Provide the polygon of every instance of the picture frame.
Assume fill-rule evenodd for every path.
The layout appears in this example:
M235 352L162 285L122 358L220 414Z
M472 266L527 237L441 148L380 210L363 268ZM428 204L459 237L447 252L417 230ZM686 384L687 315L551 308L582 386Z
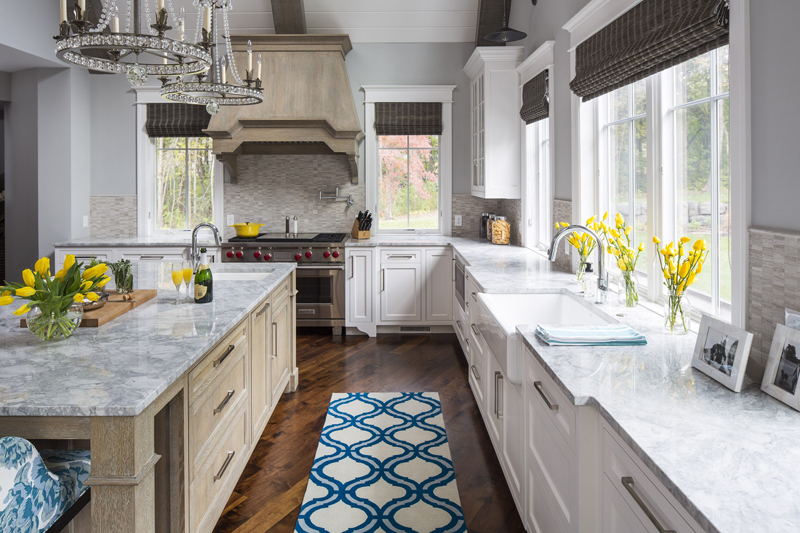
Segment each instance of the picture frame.
M762 383L761 390L788 405L794 409L800 411L800 387L798 383L800 379L800 359L797 354L800 350L800 331L794 329L778 323L772 342Z
M703 314L700 324L691 366L724 385L735 392L740 392L743 384L753 338L753 334L709 315Z

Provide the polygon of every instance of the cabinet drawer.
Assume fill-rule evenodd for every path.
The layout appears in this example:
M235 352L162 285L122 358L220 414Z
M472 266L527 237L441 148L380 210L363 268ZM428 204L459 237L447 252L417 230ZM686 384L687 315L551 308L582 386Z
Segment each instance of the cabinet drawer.
M244 350L240 350L231 363L227 372L220 374L189 408L189 428L190 472L193 477L196 473L196 468L204 461L213 445L219 438L218 428L223 428L228 422L240 405L245 404L248 392L247 387L247 369L248 360Z
M541 406L571 449L575 453L577 449L576 433L577 429L577 413L575 408L530 352L526 349L527 363L527 387L529 396L533 397L535 402Z
M293 276L290 275L283 281L278 285L278 287L271 292L272 301L274 306L276 306L282 302L285 298L291 295L292 291L292 282Z
M204 519L213 523L204 525L203 530L210 531L222 510L238 478L237 473L242 462L247 460L247 424L248 420L246 404L242 404L232 417L231 424L225 428L225 437L214 447L206 461L202 464L198 473L190 484L190 531L197 531Z
M247 348L247 320L244 320L189 372L189 403L192 405L217 376L225 373L240 352Z
M660 527L664 530L679 533L688 533L694 531L684 519L662 491L633 460L621 443L616 440L606 428L603 432L603 468L606 479L618 492L633 513L644 526L647 532L658 533ZM605 515L614 511L603 505L604 523L610 518Z
M487 383L489 379L488 373L487 350L481 337L476 337L473 331L470 328L465 335L466 342L469 349L469 356L471 360L469 371L469 381L475 395L477 403L482 412L485 412L486 406L485 400L488 389Z
M471 274L466 274L465 279L465 313L470 320L474 322L475 321L473 316L478 312L477 295L481 292L472 279Z
M394 249L390 250L381 250L381 264L388 263L421 263L421 259L422 255L421 250L409 249Z

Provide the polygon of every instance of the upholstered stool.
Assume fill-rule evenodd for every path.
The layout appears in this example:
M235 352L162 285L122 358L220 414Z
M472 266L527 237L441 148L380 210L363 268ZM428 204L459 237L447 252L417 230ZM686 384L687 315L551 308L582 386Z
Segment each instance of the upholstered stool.
M27 440L15 437L2 437L0 441L0 531L12 533L53 531L62 529L89 501L89 487L84 484L90 473L90 450L38 450Z

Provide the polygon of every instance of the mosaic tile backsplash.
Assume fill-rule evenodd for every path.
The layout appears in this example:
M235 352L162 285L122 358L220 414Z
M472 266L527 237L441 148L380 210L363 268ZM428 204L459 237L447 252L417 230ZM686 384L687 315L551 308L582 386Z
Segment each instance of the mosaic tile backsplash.
M137 236L137 197L133 195L125 195L121 196L90 196L90 237L106 237L121 238Z

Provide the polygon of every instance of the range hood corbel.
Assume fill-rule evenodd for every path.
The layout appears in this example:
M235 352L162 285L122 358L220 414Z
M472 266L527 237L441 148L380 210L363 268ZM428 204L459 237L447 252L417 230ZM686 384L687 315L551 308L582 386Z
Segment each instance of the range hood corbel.
M358 184L358 155L359 145L364 136L358 117L345 65L345 56L353 48L348 35L240 35L231 37L234 53L242 56L236 60L244 61L248 39L252 42L253 51L262 55L264 101L258 105L222 107L218 114L212 117L206 133L214 140L213 149L223 163L232 180L236 179L238 156L254 153L326 153L346 155L351 163L351 183Z

